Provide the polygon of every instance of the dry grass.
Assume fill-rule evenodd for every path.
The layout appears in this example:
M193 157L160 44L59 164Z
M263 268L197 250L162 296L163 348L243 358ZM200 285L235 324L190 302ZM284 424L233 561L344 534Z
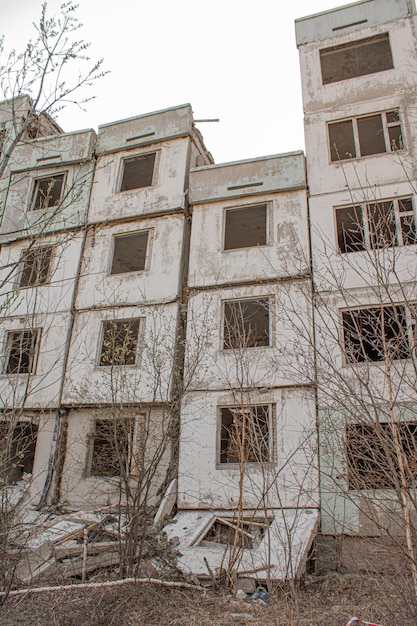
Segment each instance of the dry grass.
M4 626L36 625L43 626L77 626L86 624L93 626L233 626L243 625L264 626L342 626L354 615L389 626L414 626L417 622L417 606L412 597L410 581L406 579L330 574L320 578L310 577L294 596L285 588L272 590L270 602L264 606L238 600L225 591L217 593L210 590L206 592L166 588L145 584L127 584L116 588L88 589L42 593L10 598L0 610L0 623Z

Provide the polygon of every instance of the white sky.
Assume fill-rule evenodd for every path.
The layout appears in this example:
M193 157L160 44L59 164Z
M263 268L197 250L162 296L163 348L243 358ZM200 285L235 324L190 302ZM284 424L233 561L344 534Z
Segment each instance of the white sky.
M192 105L195 118L220 118L220 123L198 123L207 147L218 163L296 150L304 148L302 107L298 57L294 32L294 19L347 4L349 0L213 0L98 0L78 0L79 8L76 13L83 25L81 36L92 43L89 53L93 61L104 56L104 67L112 72L97 83L92 92L97 98L89 103L86 113L71 106L59 114L57 120L66 132L90 127L96 129L101 124L188 102ZM25 43L33 34L32 22L39 18L41 2L37 0L0 0L0 31L5 37L5 48L21 51ZM56 13L63 0L49 0L47 13Z

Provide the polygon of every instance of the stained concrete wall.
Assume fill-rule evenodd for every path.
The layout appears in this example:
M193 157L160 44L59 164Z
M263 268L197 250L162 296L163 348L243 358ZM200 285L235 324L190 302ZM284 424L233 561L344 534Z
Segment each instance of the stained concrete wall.
M58 406L67 343L69 339L68 334L70 326L70 312L50 312L42 314L31 314L20 317L5 317L0 327L0 337L2 358L0 380L0 396L3 408L53 408ZM9 352L7 344L7 332L30 330L38 330L39 334L38 344L32 374L7 374L6 370Z
M251 389L240 394L231 388L221 391L205 391L189 393L184 399L181 414L181 427L178 506L182 509L213 509L217 508L234 509L238 506L240 473L238 464L220 464L220 407L238 405L243 401L247 404L268 404L274 409L271 430L272 459L270 463L246 463L243 471L243 507L248 508L317 506L317 480L315 434L315 406L313 389Z
M70 232L63 234L38 237L35 244L29 239L21 240L2 246L0 253L0 308L3 316L25 316L37 313L58 313L70 310L82 247L83 235L79 232ZM23 269L25 253L38 247L53 247L48 278L44 284L28 287L20 287L21 273Z
M145 454L145 464L153 463L155 467L155 475L148 479L151 484L146 504L151 505L155 503L157 491L165 477L170 451L169 429L171 424L171 416L168 408L155 406L151 408L130 407L121 412L120 407L101 407L73 410L68 413L67 450L61 487L62 503L75 508L91 508L124 502L126 495L118 477L101 477L91 475L91 457L94 438L94 423L96 419L113 419L122 420L124 415L129 418L136 418L133 444L131 468L132 472L131 485L132 490L143 488L143 477L135 478L135 468L141 465L140 455ZM145 488L139 497L138 504L144 498ZM161 447L165 450L160 460L159 456Z
M100 307L131 305L140 302L147 304L174 300L178 297L181 271L181 252L183 241L184 215L174 214L156 218L148 217L139 220L124 222L108 225L104 224L89 230L86 243L78 289L77 306L79 310L102 306ZM145 230L149 231L147 256L144 270L115 274L111 274L115 237Z
M92 155L96 135L92 130L76 133L37 140L20 145L14 153L14 164L10 177L1 230L0 240L4 243L18 238L31 237L50 232L78 227L84 223L88 205L94 166ZM59 206L48 209L32 209L33 195L36 179L65 173L65 183Z
M176 303L166 305L121 307L81 312L76 315L70 348L68 365L66 370L63 400L63 405L79 405L114 402L155 402L168 400L170 396L172 371L174 361L178 308ZM100 360L103 334L103 322L107 320L122 320L124 319L140 319L139 338L135 365L100 366Z

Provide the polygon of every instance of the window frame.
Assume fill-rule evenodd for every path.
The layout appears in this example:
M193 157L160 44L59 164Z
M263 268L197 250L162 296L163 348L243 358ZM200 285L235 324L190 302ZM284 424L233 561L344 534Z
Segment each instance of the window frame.
M413 195L405 196L386 198L371 202L360 202L353 204L342 205L333 207L334 214L335 236L336 246L338 254L342 255L357 252L363 252L395 247L401 248L411 246L417 244L417 204ZM395 245L385 246L372 245L372 237L373 233L371 227L372 223L369 217L369 211L370 207L384 204L389 202L393 204L394 208L395 235L397 243ZM360 211L361 231L363 250L340 250L337 213L350 209ZM410 243L404 242L405 237L403 232L402 217L407 217L412 215L414 219L414 228L416 243ZM404 211L401 210L401 202L411 200L412 206L412 210Z
M19 261L19 269L16 282L16 288L21 289L35 288L40 287L49 283L52 275L52 269L54 258L55 246L50 244L42 245L22 250ZM25 273L25 266L29 257L37 252L48 250L49 254L48 266L45 278L45 280L41 281L37 280L33 283L22 285L22 281ZM32 274L34 270L30 270Z
M157 172L159 164L159 156L160 150L150 150L152 151L141 152L124 156L120 158L119 169L116 192L121 193L137 192L140 190L148 189L155 186L157 183ZM151 184L149 185L145 185L128 189L122 189L125 169L125 162L132 161L154 155L154 160Z
M94 446L97 430L97 422L110 423L111 425L115 419L118 426L122 426L128 419L130 423L129 430L127 433L127 464L129 475L134 477L135 473L132 469L133 460L138 449L139 443L138 439L139 435L139 421L140 415L130 415L132 416L110 417L96 417L92 419L90 432L88 434L87 451L85 473L85 477L97 480L121 480L121 474L99 474L93 473L94 457ZM98 454L103 453L99 449ZM117 440L120 441L120 436Z
M394 69L394 65L391 44L389 34L388 32L376 35L358 40L345 42L345 43L325 48L319 49L319 56L322 84L324 86L330 85L335 83L371 75L377 73ZM371 45L379 41L387 41L390 55L390 59L391 67L385 67L383 68L356 74L335 79L326 79L323 75L323 69L322 58L330 55L333 53L341 53L345 50L348 51ZM339 60L337 64L341 64Z
M336 120L331 120L326 122L327 140L329 159L329 164L338 164L343 161L351 161L355 159L360 159L378 156L405 150L406 146L402 117L399 106L394 108ZM358 129L358 121L368 119L376 116L380 116L385 146L385 151L362 155L361 152L360 133ZM333 159L333 148L331 142L330 131L330 127L346 123L351 122L352 133L354 142L355 154L349 157L340 157ZM401 146L397 147L393 147L389 132L389 128L399 127L402 141ZM393 113L398 114L398 121L388 121L388 116Z
M67 181L68 175L68 170L64 171L61 171L57 173L47 175L33 179L31 190L30 203L30 211L48 211L52 209L59 207L65 194L65 189ZM38 193L40 183L45 180L58 178L62 178L62 183L61 187L60 196L57 204L51 205L46 207L42 207L36 208L36 204Z
M264 202L252 203L238 206L223 207L222 226L222 251L227 253L239 250L244 250L267 246L271 245L271 201L266 201ZM226 220L228 212L237 211L253 208L263 206L265 207L265 243L261 244L256 244L245 246L226 248Z
M133 318L102 319L100 322L100 331L99 335L100 339L98 348L98 352L96 362L96 367L101 368L115 368L113 367L133 368L138 366L140 361L141 347L144 328L144 317L135 317ZM101 364L103 348L103 344L105 337L105 330L106 324L119 323L127 323L130 322L138 322L138 329L135 352L135 359L134 363L121 363Z
M243 408L248 414L252 408L267 408L268 412L268 460L250 461L243 460L244 467L262 467L276 463L276 433L275 424L276 408L275 403L269 402L264 403L260 402L248 402ZM235 404L223 404L217 407L217 431L216 454L216 469L235 469L240 467L243 463L238 461L232 462L222 461L223 450L222 449L223 411L227 411L236 410L236 412L241 412L243 407Z
M0 421L0 437L2 437L2 430L6 431L6 434L11 434L11 438L12 450L7 454L6 465L0 473L0 477L8 484L17 484L22 478L18 480L10 478L9 474L15 473L18 468L26 465L28 460L27 455L23 456L15 442L21 443L22 437L33 438L32 442L25 443L24 452L28 452L29 460L31 460L31 472L26 472L22 471L22 477L24 473L33 475L33 471L36 460L36 449L38 441L39 428L39 424L37 420L26 418L22 416L12 425L5 415ZM32 433L25 435L21 432L16 434L17 429L23 430L24 428L32 430ZM18 459L24 463L17 463ZM15 454L10 454L11 451Z
M250 296L242 298L234 298L222 300L222 313L221 336L221 350L226 353L237 350L256 349L265 349L273 347L273 335L272 312L274 301L273 295L266 294L268 295L262 295L258 297L254 296ZM264 300L268 302L268 343L264 345L231 346L226 346L226 306L231 303L258 302Z
M151 252L153 244L154 234L154 228L143 228L145 229L136 230L129 232L116 233L111 235L111 252L109 262L108 276L120 276L128 274L136 274L140 272L144 272L150 269ZM126 272L114 272L112 271L114 260L114 256L116 248L116 240L120 238L126 238L133 237L142 233L147 233L147 240L144 265L143 269L124 271Z
M353 422L345 425L345 440L344 449L346 469L346 480L349 491L375 491L395 489L394 479L391 484L387 484L390 477L394 478L391 469L384 475L387 470L381 463L382 460L388 465L390 461L383 444L393 448L393 455L390 459L396 462L396 453L394 449L394 439L390 437L391 422L378 422L378 424L371 422ZM404 432L411 426L410 438L413 444L413 448L417 450L417 421L396 421L402 451L407 460L407 469L411 469L409 463L410 459L406 453L404 442ZM359 434L356 449L352 449L350 442L355 437L348 432L356 430L362 429L375 432L364 432ZM366 455L361 447L361 439L369 444L370 455ZM417 478L417 465L412 478L408 473L406 477L410 484L414 484ZM373 472L374 484L366 484L370 477L362 474ZM368 462L371 468L357 466L359 461ZM379 426L383 432L380 439L377 430ZM376 484L377 479L380 484Z
M343 357L343 366L366 366L384 364L384 358L378 359L373 359L367 358L366 352L362 349L362 355L366 356L360 360L355 360L349 357L346 345L344 315L352 315L353 313L369 311L381 311L385 309L393 308L397 309L404 308L404 317L405 323L403 327L404 336L407 343L408 355L400 358L392 358L391 360L395 362L408 362L412 357L414 349L414 339L417 328L417 323L411 314L410 307L416 307L417 313L417 303L408 303L400 302L398 303L389 303L382 305L357 306L339 310L340 334L340 344ZM377 344L377 339L376 334L371 340ZM395 321L401 317L397 311ZM397 350L402 350L401 345Z
M3 375L10 376L17 376L26 375L24 376L36 375L39 357L42 328L32 328L30 329L24 328L22 329L17 329L7 330L5 334L4 345L4 362L2 370ZM13 337L17 335L22 335L25 333L32 333L34 336L32 340L33 344L33 353L28 367L28 371L9 371L9 365L13 347ZM21 360L21 354L19 357L19 363Z

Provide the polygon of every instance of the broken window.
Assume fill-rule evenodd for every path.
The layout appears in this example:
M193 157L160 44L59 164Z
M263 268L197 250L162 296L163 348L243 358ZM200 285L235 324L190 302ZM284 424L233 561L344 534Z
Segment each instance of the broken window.
M270 408L268 404L243 407L226 407L221 409L220 457L220 464L239 463L256 463L267 462L271 460L271 443Z
M115 274L141 271L145 269L147 249L149 234L149 230L140 232L116 236L114 239L114 250L111 270L111 274Z
M7 374L21 374L34 373L36 365L36 359L38 348L40 329L16 331L7 333L6 350L7 348L7 361L5 370Z
M89 473L91 476L112 477L124 475L130 471L131 459L133 445L134 429L135 422L133 418L118 417L111 419L95 419L95 427L90 454L90 469Z
M393 69L393 62L388 34L386 33L381 35L320 50L320 59L323 85L331 83L378 72Z
M346 425L346 451L349 489L370 489L393 488L399 485L400 477L399 458L401 458L404 466L407 482L414 484L417 474L417 423L403 423L393 425L389 423L355 424ZM397 446L394 444L397 437Z
M378 202L346 207L336 208L336 222L339 251L343 253L369 249L374 249L402 245L411 245L417 243L416 224L412 198L393 199L383 200Z
M30 422L18 422L14 427L10 424L6 422L0 422L0 462L1 470L0 475L7 483L15 483L21 480L24 474L32 474L34 461L38 427Z
M347 359L350 363L356 363L368 361L379 362L377 361L405 359L410 357L410 350L406 309L404 305L378 307L346 311L342 313L345 350Z
M63 191L65 180L65 173L34 180L35 182L32 200L32 210L44 210L58 206L60 203Z
M243 348L266 346L270 346L270 330L269 315L270 303L269 298L261 298L233 301L226 301L224 304L224 349Z
M398 109L387 112L345 120L328 124L328 128L331 158L332 162L349 159L361 156L365 156L399 150L404 148L404 144Z
M204 533L202 537L197 539L196 544L202 546L213 544L219 544L225 546L235 546L250 550L258 548L273 520L263 517L248 517L238 520L232 517L216 517L210 526Z
M263 204L252 206L225 210L225 231L224 248L225 250L265 245L267 242L267 204Z
M123 160L123 173L120 191L130 190L150 186L152 185L156 153L152 153L150 154L142 155Z
M126 320L111 320L103 322L103 336L100 360L100 366L127 365L134 365L136 362L138 343L140 319L128 319Z
M48 281L52 252L53 248L49 246L47 247L40 247L26 250L22 253L21 262L20 287L30 287L43 284Z

